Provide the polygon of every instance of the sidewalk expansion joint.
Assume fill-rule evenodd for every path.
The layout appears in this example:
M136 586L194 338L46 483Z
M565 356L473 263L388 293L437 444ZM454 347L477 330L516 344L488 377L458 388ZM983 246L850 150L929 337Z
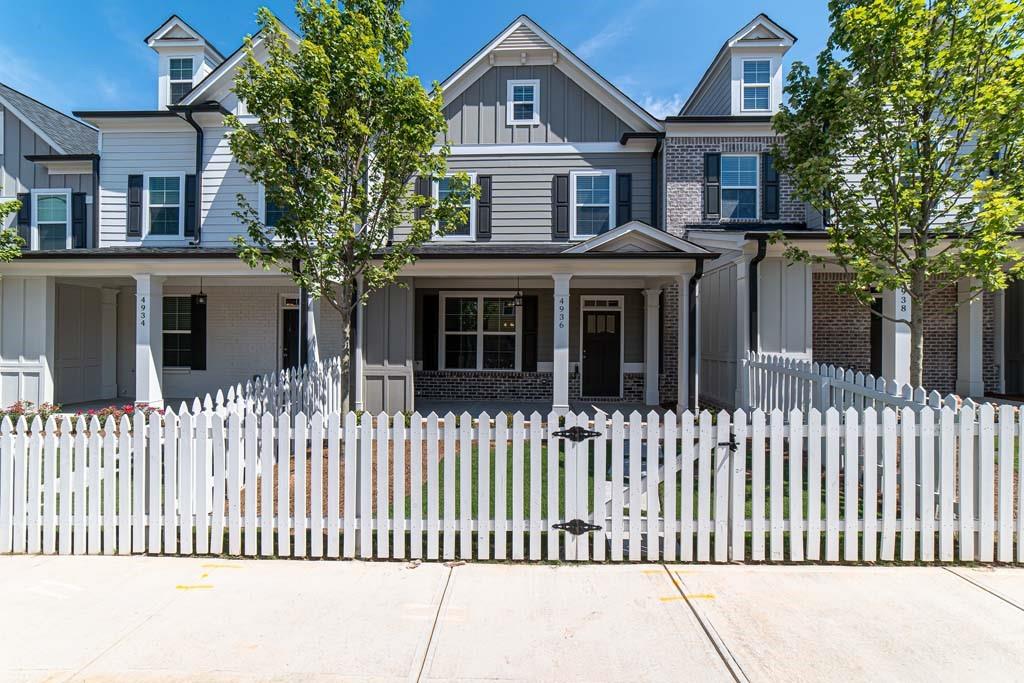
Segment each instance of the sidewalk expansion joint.
M681 598L686 604L710 641L732 677L738 683L749 683L749 679L721 636L710 621L695 604L693 600L698 595L688 591L680 578L669 569L667 565L661 564L664 570L675 587Z
M1010 605L1020 611L1024 612L1024 607L1010 598L982 584L977 582L972 579L949 567L941 567L946 571L980 589L998 599Z
M423 676L426 664L431 654L431 649L439 621L441 612L444 608L454 569L454 567L449 566L447 575L442 593L438 603L425 648L423 652L423 657L419 665L415 679L416 683L420 682Z

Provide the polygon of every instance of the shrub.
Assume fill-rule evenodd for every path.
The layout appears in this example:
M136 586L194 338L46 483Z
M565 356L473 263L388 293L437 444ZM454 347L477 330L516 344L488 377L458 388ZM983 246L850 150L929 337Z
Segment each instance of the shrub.
M5 417L9 417L12 423L16 423L19 418L24 417L26 422L30 424L35 417L39 417L43 421L59 412L61 405L49 403L44 403L37 405L30 401L18 401L11 405L0 410L0 421Z

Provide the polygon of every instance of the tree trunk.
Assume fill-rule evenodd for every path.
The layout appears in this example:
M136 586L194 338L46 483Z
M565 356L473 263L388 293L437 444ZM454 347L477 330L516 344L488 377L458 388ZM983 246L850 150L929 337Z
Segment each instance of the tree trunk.
M924 308L923 303L924 299L926 278L924 273L920 271L913 273L911 287L910 356L910 383L913 388L923 387L924 335Z
M342 285L339 300L341 304L339 312L343 333L342 346L340 354L340 364L342 380L340 384L340 401L341 411L343 415L351 410L351 390L353 383L351 371L351 352L353 347L352 338L355 332L352 325L353 316L352 299L352 290L350 286Z

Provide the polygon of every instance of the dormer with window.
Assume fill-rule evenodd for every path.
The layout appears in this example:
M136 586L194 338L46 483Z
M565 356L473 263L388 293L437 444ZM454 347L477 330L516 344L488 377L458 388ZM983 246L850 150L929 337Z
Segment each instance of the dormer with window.
M681 111L680 116L763 116L777 113L782 99L782 58L795 42L795 37L762 13L728 39L724 44Z
M146 38L146 44L159 54L158 69L158 108L163 109L177 104L224 59L223 55L200 34L182 19L174 15Z

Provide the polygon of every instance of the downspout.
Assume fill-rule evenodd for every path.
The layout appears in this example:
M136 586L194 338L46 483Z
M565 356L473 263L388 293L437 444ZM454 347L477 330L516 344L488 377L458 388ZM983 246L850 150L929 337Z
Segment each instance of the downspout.
M623 133L620 137L619 144L625 146L631 140L637 139L641 140L650 139L655 140L655 146L652 152L651 161L651 180L652 190L650 202L651 213L650 220L650 226L661 229L658 213L658 194L660 187L658 168L658 160L665 136L664 131L646 132L631 131Z
M758 352L758 308L759 304L758 283L758 264L766 257L766 240L759 237L757 241L757 251L750 263L748 276L748 280L749 336L750 352Z
M698 388L696 379L697 375L697 364L699 360L699 336L697 328L697 290L698 282L702 278L704 267L704 259L697 259L695 266L695 271L689 282L689 297L688 346L690 358L688 364L691 375L686 379L690 384L691 391L689 392L693 410L696 411L698 404Z
M100 194L99 190L100 172L100 156L97 154L92 160L92 176L93 198L92 212L93 222L93 247L99 247L100 225L99 226L100 208Z
M202 153L204 141L204 134L201 126L196 123L191 109L184 109L184 120L190 124L196 131L195 165L196 187L195 216L195 233L192 241L188 244L197 247L201 244L202 226L201 220L202 210L202 190L203 186L202 163Z

